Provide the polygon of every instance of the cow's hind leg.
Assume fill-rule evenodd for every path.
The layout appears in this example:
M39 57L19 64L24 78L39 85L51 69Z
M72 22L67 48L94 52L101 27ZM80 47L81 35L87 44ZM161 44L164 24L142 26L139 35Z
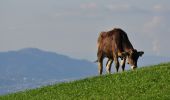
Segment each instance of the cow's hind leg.
M101 58L98 62L98 71L100 75L102 75L103 69L103 60Z
M98 52L97 57L98 55L98 71L100 75L102 74L103 70L103 57L101 52Z
M109 73L110 75L111 71L111 66L113 62L113 60L112 59L108 59L107 63L106 64L107 73Z

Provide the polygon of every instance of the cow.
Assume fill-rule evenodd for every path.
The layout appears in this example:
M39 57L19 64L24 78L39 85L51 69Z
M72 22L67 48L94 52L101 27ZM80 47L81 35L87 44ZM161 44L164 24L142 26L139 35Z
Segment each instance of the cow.
M130 64L132 69L133 69L137 68L137 64L138 58L144 54L144 52L142 51L138 51L135 49L133 47L130 41L129 40L127 35L125 31L124 31L120 28L115 28L111 30L106 32L101 32L98 38L97 45L98 49L97 54L98 70L100 75L102 74L103 70L103 60L106 56L108 59L108 60L106 64L106 70L109 74L111 70L112 61L113 63L113 60L116 68L117 73L119 69L119 60L117 59L121 58L122 62L121 66L123 71L124 71L126 59L129 64Z

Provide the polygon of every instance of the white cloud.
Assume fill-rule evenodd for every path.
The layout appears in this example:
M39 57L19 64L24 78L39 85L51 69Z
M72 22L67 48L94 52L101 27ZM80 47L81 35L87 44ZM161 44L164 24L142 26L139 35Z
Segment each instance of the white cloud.
M144 29L143 31L145 36L149 38L151 42L152 47L151 47L153 52L157 55L162 55L166 56L167 51L170 50L170 48L165 46L169 44L167 42L169 39L169 35L170 37L169 30L169 20L167 16L163 14L159 15L161 16L156 16L158 15L151 17L153 18L149 19L148 20L144 25Z
M106 8L110 10L111 11L117 12L128 11L132 8L131 7L129 4L108 4L110 5L106 5Z
M156 31L154 30L159 29L160 25L162 24L163 18L160 16L153 16L151 20L150 20L144 24L144 32L148 33L152 35L153 33L153 31Z
M81 9L96 9L97 8L97 4L93 2L90 3L82 4L80 6Z
M61 12L57 12L55 13L55 17L63 17L68 16L66 17L75 16L79 15L79 12L73 11L65 11Z
M107 9L107 10L112 12L117 13L128 15L141 14L147 14L148 12L148 10L144 8L138 7L140 6L133 5L126 3L122 3L124 4L109 4L105 5L105 9Z
M170 12L170 10L169 6L164 5L160 4L156 4L158 5L154 5L152 9L153 9L154 12L162 12L160 13L166 12Z
M165 8L161 5L155 5L153 8L154 11L161 11Z
M158 39L154 39L152 43L153 47L152 48L153 52L157 53L155 54L159 56L161 51L161 47L160 42Z
M92 2L89 3L85 3L78 5L80 6L75 6L74 9L67 9L60 11L55 11L57 12L53 15L56 17L67 17L74 16L75 17L76 16L80 18L86 16L93 16L91 17L96 16L96 12L93 12L99 10L97 9L98 7L96 3Z
M144 32L147 37L149 37L151 42L152 46L151 48L153 52L157 55L160 55L161 49L160 51L161 46L161 42L160 41L161 37L158 36L161 34L158 30L160 30L160 26L162 23L162 18L159 16L153 16L152 19L145 23L144 28Z

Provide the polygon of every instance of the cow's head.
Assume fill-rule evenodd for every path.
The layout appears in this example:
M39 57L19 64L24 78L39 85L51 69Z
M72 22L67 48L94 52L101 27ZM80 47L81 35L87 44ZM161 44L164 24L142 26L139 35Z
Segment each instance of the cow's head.
M132 49L134 50L130 50L129 52L124 52L123 55L128 58L127 59L128 64L130 64L132 69L133 69L137 68L137 64L138 58L142 56L144 53L143 51L137 51L136 49Z

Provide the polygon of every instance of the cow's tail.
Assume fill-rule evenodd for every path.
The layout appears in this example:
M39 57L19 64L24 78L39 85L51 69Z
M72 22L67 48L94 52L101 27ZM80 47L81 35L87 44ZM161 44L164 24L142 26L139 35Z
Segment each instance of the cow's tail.
M99 60L95 60L94 63L97 63L98 61Z

